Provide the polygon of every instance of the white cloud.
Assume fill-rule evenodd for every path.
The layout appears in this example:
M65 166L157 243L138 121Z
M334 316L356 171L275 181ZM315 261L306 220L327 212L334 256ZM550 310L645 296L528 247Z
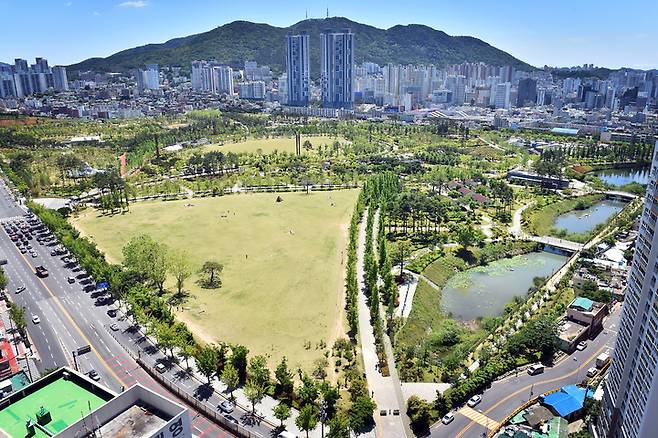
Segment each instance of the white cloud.
M67 3L66 1L65 6L69 7L72 6L73 3L70 1L68 2Z
M142 8L147 6L148 2L145 0L134 0L132 1L125 1L119 4L120 7L137 8Z
M96 11L94 11L93 14L95 16L99 16L101 15L100 12Z

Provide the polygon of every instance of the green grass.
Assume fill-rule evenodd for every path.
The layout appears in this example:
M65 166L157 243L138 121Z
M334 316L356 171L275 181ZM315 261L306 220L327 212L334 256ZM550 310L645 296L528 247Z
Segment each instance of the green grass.
M25 420L30 418L36 421L36 413L42 406L51 412L52 421L44 426L55 435L78 420L84 415L97 408L105 403L103 399L82 388L69 380L59 379L16 402L4 409L0 410L0 430L12 438L26 437ZM46 436L38 431L34 436Z
M465 260L450 254L436 260L423 271L423 275L429 279L439 287L443 287L448 280L457 272L463 270L465 267Z
M190 296L177 314L200 339L208 342L225 341L244 344L254 354L271 355L270 365L275 365L283 355L287 356L291 367L312 368L312 361L323 355L315 346L321 339L332 345L336 336L344 336L343 311L344 264L343 258L346 252L348 226L359 190L283 194L283 202L275 203L277 194L253 194L163 202L134 203L126 215L100 216L95 209L72 221L82 232L93 239L113 262L121 261L121 249L129 239L144 232L173 248L188 251L196 272L207 259L215 259L224 264L223 285L218 289L203 289L197 284L198 276L194 275L184 285ZM311 350L304 349L305 341L312 341ZM174 289L171 280L167 287Z
M227 142L222 145L218 144L211 144L182 152L186 157L197 152L205 153L213 151L220 151L226 153L256 153L269 154L275 151L295 153L295 137L277 138L249 139L245 141L235 143ZM326 145L331 148L335 140L344 144L346 140L343 138L335 138L327 136L301 136L302 150L302 154L307 153L317 153L318 147ZM313 147L309 152L302 147L306 140L310 141Z

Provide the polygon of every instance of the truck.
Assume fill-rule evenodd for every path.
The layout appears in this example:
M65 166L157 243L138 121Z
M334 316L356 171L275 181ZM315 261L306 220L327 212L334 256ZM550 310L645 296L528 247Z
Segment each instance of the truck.
M596 368L600 369L602 368L609 363L610 359L610 355L609 352L605 352L601 354L596 358Z

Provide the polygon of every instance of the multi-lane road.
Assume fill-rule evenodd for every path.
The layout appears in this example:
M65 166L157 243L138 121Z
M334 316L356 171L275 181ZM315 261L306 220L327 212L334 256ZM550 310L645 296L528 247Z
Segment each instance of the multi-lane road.
M585 350L575 352L562 358L551 367L546 367L545 372L531 377L527 372L522 372L494 382L482 395L482 402L473 408L463 407L456 410L454 421L448 425L438 422L432 426L430 431L432 437L449 437L460 438L481 437L516 409L532 398L549 391L571 384L579 383L586 379L587 370L595 365L596 357L606 351L612 351L615 343L620 316L620 304L617 304L604 322L604 330L594 339L589 341Z
M65 263L62 256L50 255L59 243L41 244L34 239L29 242L36 254L35 258L28 252L22 254L4 229L0 229L0 250L8 261L3 267L8 277L8 294L11 301L24 308L28 334L39 371L65 366L76 367L83 374L95 370L100 378L100 383L116 391L138 383L173 399L177 398L166 388L150 376L133 358L139 351L148 350L144 360L152 366L155 362L164 358L163 353L155 348L144 345L144 339L127 330L130 324L108 316L106 305L98 305L90 292L85 292L82 282L87 275L74 264ZM180 391L188 394L206 406L215 409L223 398L192 378L185 378L181 368L175 366L165 371L164 376L178 384ZM25 210L19 207L10 189L0 179L0 222L13 222L25 220ZM234 436L194 410L190 409L191 422L194 434L201 437L227 437ZM271 435L273 429L267 423L262 422L254 425L242 424L253 436L267 437ZM43 279L35 275L35 266L43 265L50 273ZM245 411L238 408L233 414L236 419L247 418ZM73 352L88 344L89 351L74 357ZM114 333L109 327L114 323L121 325L120 329ZM35 324L32 320L33 316L39 316L40 322ZM16 294L18 286L24 286L25 290ZM75 282L69 284L68 277L75 277Z

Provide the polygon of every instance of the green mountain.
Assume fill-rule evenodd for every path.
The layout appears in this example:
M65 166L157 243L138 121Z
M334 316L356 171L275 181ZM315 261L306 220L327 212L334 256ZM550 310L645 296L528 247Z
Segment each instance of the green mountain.
M424 25L398 25L386 30L355 22L343 17L335 17L324 19L308 19L285 28L244 21L236 21L199 34L173 39L161 44L151 44L121 51L106 58L91 58L68 67L70 71L122 71L142 66L147 63L157 63L161 65L179 65L189 71L191 60L214 59L240 68L246 60L255 60L260 64L269 65L274 71L281 72L285 67L285 35L289 32L307 31L310 35L311 69L313 76L319 75L320 33L326 29L336 30L348 28L355 32L356 62L375 62L381 65L388 63L413 64L433 64L442 65L465 62L483 62L495 65L512 65L519 69L529 70L533 67L477 38L465 36L452 36Z

